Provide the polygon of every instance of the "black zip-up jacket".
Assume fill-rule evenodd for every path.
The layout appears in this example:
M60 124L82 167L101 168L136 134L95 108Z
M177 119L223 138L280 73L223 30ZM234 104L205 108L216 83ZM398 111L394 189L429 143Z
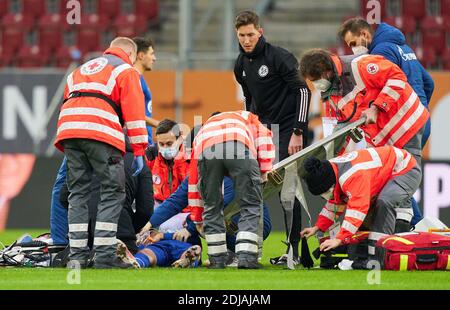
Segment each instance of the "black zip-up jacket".
M261 36L255 48L251 53L246 53L240 45L240 54L236 61L234 71L235 77L238 83L242 86L247 110L257 115L262 123L268 125L279 124L281 133L295 128L299 128L306 132L308 125L308 115L310 99L310 92L305 81L300 78L299 71L299 64L295 56L283 48L272 45L266 42L264 37Z

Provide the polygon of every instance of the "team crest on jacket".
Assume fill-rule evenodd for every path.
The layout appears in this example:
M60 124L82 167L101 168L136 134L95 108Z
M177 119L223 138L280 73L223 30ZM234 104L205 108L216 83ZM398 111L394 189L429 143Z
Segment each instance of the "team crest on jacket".
M108 62L108 61L105 57L100 57L89 61L83 65L82 66L79 72L83 75L90 75L95 74L99 72L105 68Z
M354 151L335 158L330 160L330 162L339 163L351 162L353 160L358 156L358 152Z
M153 181L154 184L159 185L161 182L161 178L157 175L155 173L152 177Z
M260 77L264 77L268 75L267 74L269 73L269 70L267 66L265 65L263 65L259 68L258 73Z
M367 65L367 71L368 73L373 75L377 73L379 70L379 68L377 64L371 63Z

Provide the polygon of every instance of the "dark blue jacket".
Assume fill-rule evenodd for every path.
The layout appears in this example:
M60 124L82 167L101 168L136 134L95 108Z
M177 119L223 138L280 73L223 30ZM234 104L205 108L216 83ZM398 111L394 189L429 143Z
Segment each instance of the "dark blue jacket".
M373 40L369 47L369 53L373 55L381 55L401 68L407 77L409 83L417 94L424 106L428 107L428 105L434 90L434 82L431 77L418 60L414 52L406 43L406 39L402 32L398 29L385 23L381 23L378 27L374 35Z
M186 177L175 192L160 205L154 212L150 219L151 227L159 227L164 222L182 211L186 207L188 206L188 177ZM232 180L226 176L224 179L224 204L225 208L234 198L234 192ZM192 234L188 242L194 244L199 244L198 233L194 224L188 216L187 221L187 225L186 229ZM271 230L271 221L268 208L264 204L264 222L263 239L267 238ZM236 225L239 219L239 213L231 219ZM230 247L234 249L234 245Z

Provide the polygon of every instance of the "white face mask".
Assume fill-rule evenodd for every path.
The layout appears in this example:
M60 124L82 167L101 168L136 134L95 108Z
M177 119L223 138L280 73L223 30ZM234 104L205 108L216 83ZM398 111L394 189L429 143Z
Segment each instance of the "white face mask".
M165 159L170 160L174 159L178 154L179 150L178 145L174 145L176 146L168 147L159 147L159 152Z
M321 197L328 201L334 199L334 186L329 189L329 190L324 193L320 194Z
M332 83L326 79L322 79L324 78L317 80L312 82L312 83L316 89L322 93L326 92L330 87L331 87Z
M356 55L364 55L369 53L369 49L365 46L356 46L352 47L353 54Z

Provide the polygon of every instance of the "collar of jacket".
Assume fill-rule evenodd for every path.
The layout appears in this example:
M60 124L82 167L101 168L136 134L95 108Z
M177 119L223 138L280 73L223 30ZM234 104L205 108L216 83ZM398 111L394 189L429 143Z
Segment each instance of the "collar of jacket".
M118 57L124 61L132 66L132 64L127 54L120 48L116 47L111 47L113 48L109 48L103 53L106 54L110 54Z
M261 36L258 41L253 51L248 53L244 51L244 50L240 44L239 45L240 52L246 56L248 58L254 58L260 54L263 51L266 44L266 40L265 40L264 36Z

